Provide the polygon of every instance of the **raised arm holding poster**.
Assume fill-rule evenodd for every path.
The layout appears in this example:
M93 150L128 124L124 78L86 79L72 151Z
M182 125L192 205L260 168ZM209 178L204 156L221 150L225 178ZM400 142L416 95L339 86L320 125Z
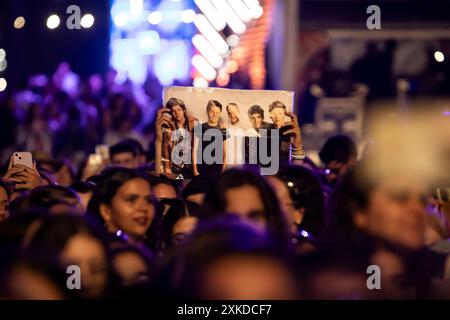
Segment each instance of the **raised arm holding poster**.
M249 164L261 166L261 174L275 174L280 164L290 161L291 144L293 153L292 158L298 161L304 159L300 128L297 121L296 115L292 113L294 93L285 91L251 90L238 90L214 88L166 87L163 93L164 108L158 113L157 130L163 131L157 147L156 171L184 178L190 178L197 175L216 176L228 167Z

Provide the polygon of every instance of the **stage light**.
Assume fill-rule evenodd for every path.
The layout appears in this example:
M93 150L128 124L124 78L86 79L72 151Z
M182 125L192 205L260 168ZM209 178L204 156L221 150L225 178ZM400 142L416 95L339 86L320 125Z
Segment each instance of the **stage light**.
M209 64L203 56L196 54L192 59L192 64L201 74L205 79L211 81L215 79L217 75L217 73L215 69Z
M227 0L229 4L233 9L239 17L244 23L247 23L251 21L252 19L250 12L247 6L240 0Z
M237 61L235 60L229 60L226 64L225 69L226 67L226 71L230 74L232 74L238 71L239 67L239 65Z
M230 35L226 40L227 44L232 48L236 47L239 43L239 36L234 34L232 35Z
M81 18L81 22L80 23L83 28L89 28L93 26L95 20L93 15L91 14L86 14Z
M115 39L112 44L112 50L111 65L118 73L116 79L119 84L124 82L128 78L132 80L136 84L143 84L147 74L147 65L146 60L140 53L136 39Z
M188 9L189 10L184 10L181 15L181 20L185 23L192 23L194 21L195 17L196 14L194 10Z
M128 13L130 10L130 5L129 0L113 0L110 12L112 18L113 17L114 18L121 13Z
M245 25L236 14L226 1L220 0L211 0L212 2L225 19L226 22L233 32L237 34L242 34L246 31L246 27Z
M4 49L0 48L0 60L1 62L4 58L5 60L6 55L6 51Z
M192 43L214 68L220 68L223 64L224 60L211 45L203 35L199 34L196 34L192 39Z
M47 27L50 29L54 29L58 27L60 23L60 19L58 15L50 15L47 20Z
M171 26L167 30L173 33L175 29L172 28L176 27L175 28L182 22L181 19L181 15L179 10L166 10L164 11L160 11L162 16L164 16L164 19L161 19L160 23L163 28L168 28L166 27Z
M134 67L134 61L139 58L139 52L136 40L134 39L115 39L112 44L112 55L111 59L112 65L117 71L125 71L130 69Z
M0 92L4 91L5 90L7 86L7 82L6 79L2 78L0 78Z
M25 23L25 18L21 16L20 16L16 18L13 24L15 29L20 29L24 27Z
M154 54L158 52L160 48L160 38L158 32L152 30L150 31L143 31L139 33L137 37L138 45L140 49L143 54L150 54L148 55Z
M122 27L126 25L128 21L129 18L127 13L123 12L122 12L118 14L114 17L114 22L118 27Z
M147 76L147 60L142 56L138 56L136 60L134 61L134 65L132 69L128 70L128 74L130 79L136 84L141 85L144 83Z
M229 50L229 48L227 44L220 34L218 33L208 21L205 16L201 14L197 14L195 18L194 23L199 30L207 39L220 55L226 56Z
M154 64L154 72L162 86L166 86L170 85L176 80L182 80L189 77L189 58L190 54L188 42L183 40L174 40L170 41L165 41L161 43L161 52L155 57Z
M207 18L212 25L217 31L222 31L226 26L226 22L224 18L223 20L222 13L217 10L211 3L210 0L194 0L195 3Z
M435 51L434 53L434 57L437 62L443 62L445 58L444 54L440 51Z
M130 8L130 12L131 14L136 16L140 14L142 12L143 8L143 0L130 0L129 4Z
M223 70L221 70L218 75L216 79L216 84L222 87L223 87L229 84L230 78L229 74L227 73Z
M243 0L247 7L250 9L253 7L258 6L260 5L258 0Z
M255 6L250 9L250 13L252 17L252 18L256 19L260 18L263 14L264 10L263 9L261 6Z
M0 59L0 72L4 71L7 67L7 61L6 59L2 59L1 61Z
M155 12L150 13L148 17L148 22L153 25L155 25L159 24L162 20L162 13L158 11L153 11Z
M258 0L243 0L249 9L250 16L254 19L257 19L261 17L263 13L264 10L263 9L260 5Z
M161 84L170 85L176 80L184 81L190 78L192 50L191 40L197 28L191 27L182 31L183 25L188 27L187 23L192 23L195 15L193 2L164 0L155 1L147 0L112 0L110 12L113 25L110 31L110 66L118 71L117 78L119 83L129 77L135 82L139 82L150 72L157 77ZM129 41L117 42L116 40L131 40Z
M193 86L197 88L208 88L209 86L209 82L205 79L202 77L196 77L193 81Z

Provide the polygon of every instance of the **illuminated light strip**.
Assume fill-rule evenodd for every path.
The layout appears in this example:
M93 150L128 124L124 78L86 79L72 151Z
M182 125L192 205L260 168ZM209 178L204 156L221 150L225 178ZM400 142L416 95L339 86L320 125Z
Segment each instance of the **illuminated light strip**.
M196 34L192 39L192 43L214 68L219 68L223 65L224 61L223 59L212 46L203 35L199 34Z
M250 9L250 13L252 17L252 18L257 19L258 19L263 15L263 11L264 12L262 7L258 6L257 6Z
M215 79L217 75L217 73L215 69L209 64L203 56L196 54L192 59L192 64L201 74L205 79L211 81Z
M227 0L229 4L233 9L239 17L244 23L247 23L251 21L252 19L250 12L248 8L242 1L243 0Z
M216 50L217 52L223 56L225 56L228 54L229 46L219 33L213 28L204 15L201 14L197 14L194 21L194 24Z
M251 9L256 6L260 6L260 4L258 0L243 0L246 5L249 9Z
M263 9L260 5L258 0L243 0L249 9L250 16L254 19L257 19L261 17L263 13Z
M228 3L222 0L211 0L215 7L225 16L225 20L226 22L233 31L235 33L239 35L243 34L246 30L246 26L245 25L236 14L233 10L228 4Z
M208 19L214 28L218 31L222 31L226 26L226 22L223 18L220 12L211 4L210 0L195 0L194 2Z
M252 9L263 13L261 17L248 26L247 32L240 37L239 45L231 50L231 59L236 60L239 66L240 71L239 72L248 74L250 76L251 88L256 89L260 89L264 88L265 80L267 73L265 66L265 53L264 49L267 38L270 32L271 20L271 13L275 4L274 0L257 1L247 0L243 0L249 11Z

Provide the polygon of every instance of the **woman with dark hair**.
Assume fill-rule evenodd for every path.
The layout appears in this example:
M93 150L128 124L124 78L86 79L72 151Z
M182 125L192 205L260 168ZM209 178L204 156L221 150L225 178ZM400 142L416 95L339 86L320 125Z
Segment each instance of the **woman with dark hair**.
M398 173L375 171L365 163L359 163L355 168L345 175L330 198L329 211L326 221L326 227L322 239L323 249L345 258L345 254L366 256L371 263L380 267L382 271L381 280L386 297L406 298L417 297L425 292L418 290L418 285L425 285L421 267L424 267L423 251L425 244L426 206L425 187L412 176ZM425 273L431 274L428 269Z
M184 140L187 136L191 137L194 127L199 120L188 115L185 104L181 99L174 98L170 98L167 102L165 107L171 115L170 125L163 130L162 151L164 173L169 175L174 174L178 175L181 174L185 177L193 177L192 164L188 163L174 163L172 156L172 152L176 146ZM177 140L172 141L172 136L175 131ZM179 154L182 159L184 155ZM191 141L190 149L193 146Z
M325 211L324 206L324 195L318 178L311 172L305 168L297 166L287 166L280 169L276 176L269 176L268 180L272 186L277 196L287 220L294 242L301 247L305 244L317 245L317 240L323 228Z
M249 222L259 229L266 230L273 236L284 244L288 243L288 231L285 219L279 205L278 199L269 184L260 176L248 170L230 169L214 180L205 194L203 209L205 217L214 217L229 213L238 215L242 221Z
M171 206L166 213L163 218L164 238L165 246L166 248L174 246L178 246L183 243L186 239L193 231L196 227L198 223L198 218L195 213L189 211L188 205L185 201L179 200L174 200Z
M81 290L75 290L77 295L83 299L94 299L103 298L112 293L112 289L113 281L106 243L106 234L102 231L100 226L91 221L87 218L76 215L64 214L54 216L49 216L41 219L33 229L30 228L23 242L24 254L30 261L33 261L49 269L69 270L69 266L78 266L81 279Z
M128 237L130 243L138 243L147 244L152 250L159 251L159 230L161 218L161 210L159 206L152 196L150 184L146 177L135 170L124 168L111 168L105 170L102 174L100 180L88 205L88 213L96 216L99 220L103 222L108 232Z

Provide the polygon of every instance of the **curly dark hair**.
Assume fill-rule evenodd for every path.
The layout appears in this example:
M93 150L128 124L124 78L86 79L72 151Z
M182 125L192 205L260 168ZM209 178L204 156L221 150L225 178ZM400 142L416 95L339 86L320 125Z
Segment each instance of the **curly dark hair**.
M257 105L255 105L251 106L248 110L248 115L249 117L253 114L257 113L261 115L262 118L264 118L264 111L261 106Z

